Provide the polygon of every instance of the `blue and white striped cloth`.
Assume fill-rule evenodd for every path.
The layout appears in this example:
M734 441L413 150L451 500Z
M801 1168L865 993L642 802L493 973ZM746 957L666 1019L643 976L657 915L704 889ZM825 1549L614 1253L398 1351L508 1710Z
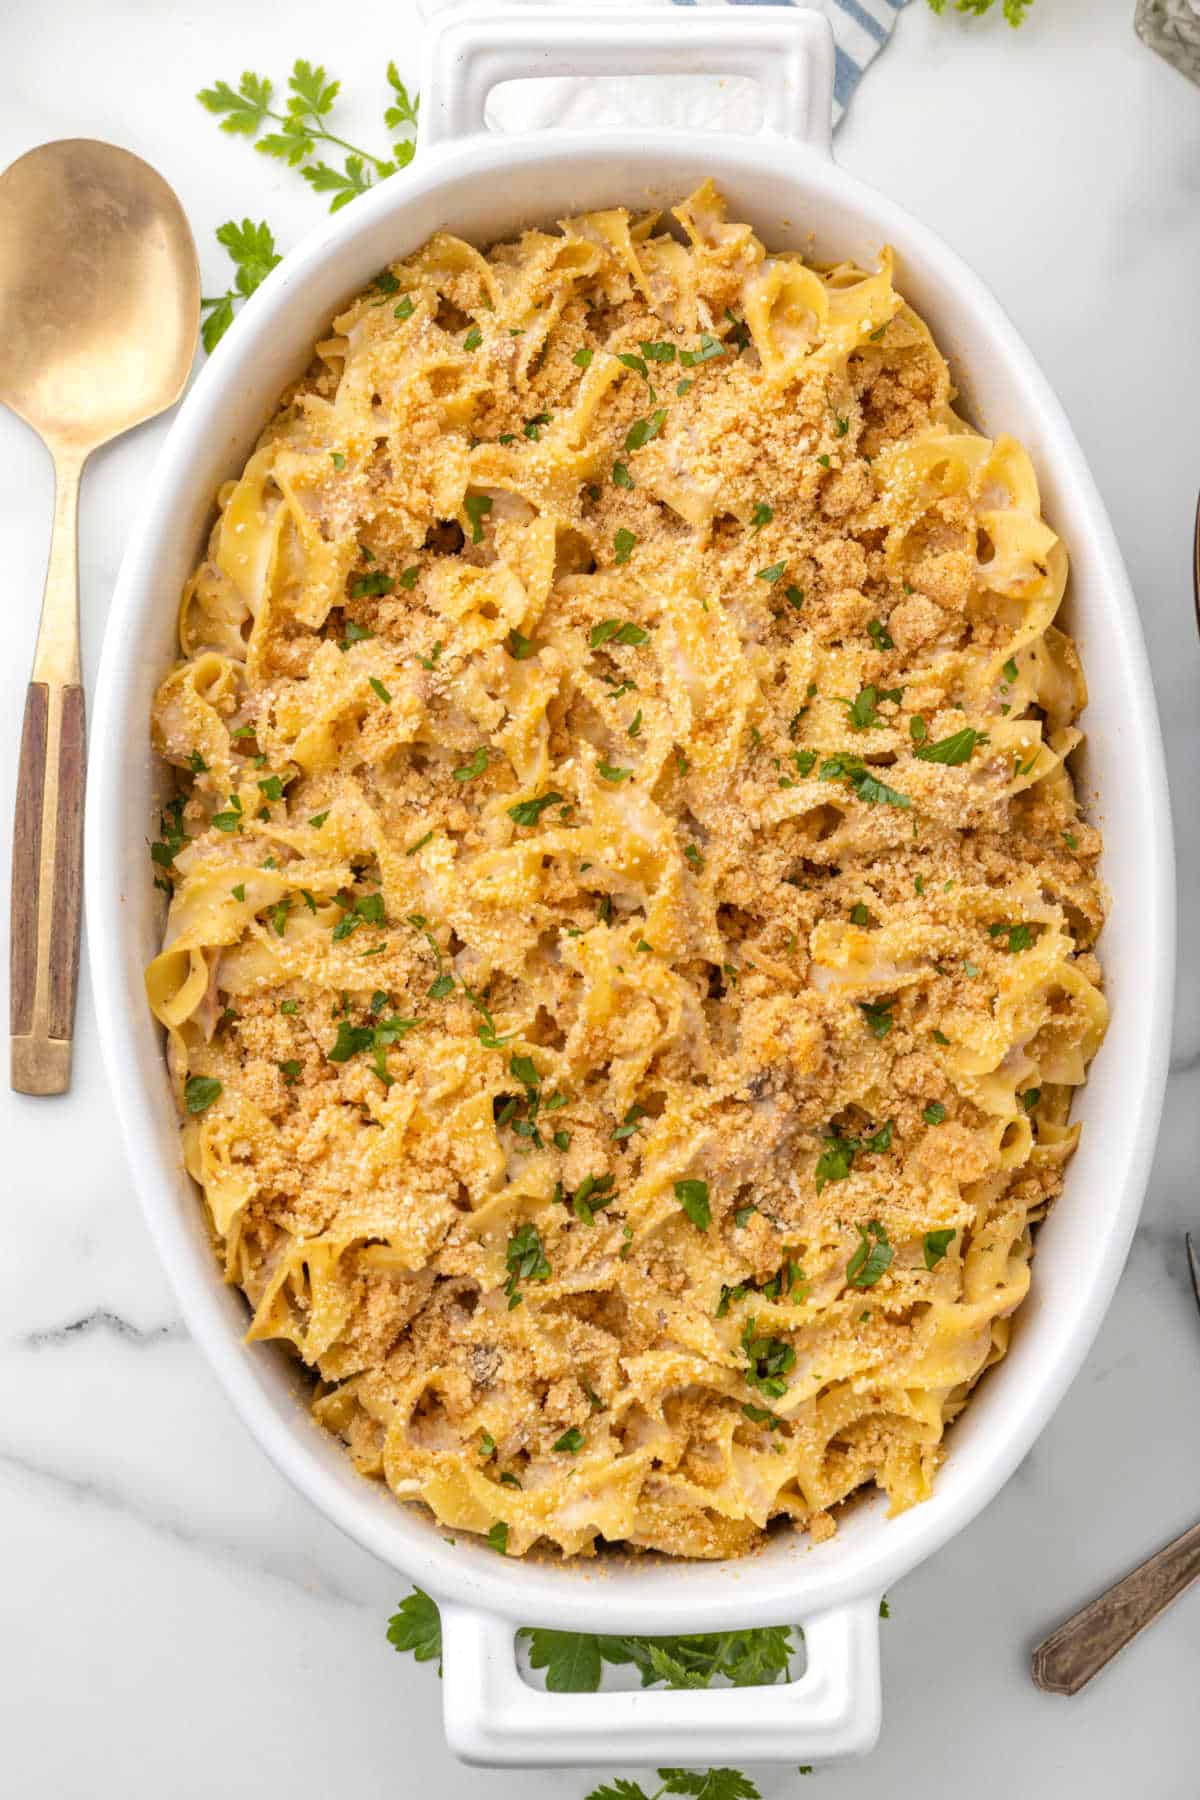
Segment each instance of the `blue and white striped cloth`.
M587 94L580 94L580 84L548 81L539 84L539 93L526 92L518 103L501 93L489 102L488 119L502 129L529 129L557 123L574 125L651 122L733 127L746 125L734 84L701 98L673 90L671 77L656 79L652 118L646 115L646 98L612 79L586 83ZM826 13L835 38L835 66L834 124L838 124L865 70L888 41L907 0L655 0L658 5L685 7L713 5L753 6L798 4ZM417 0L425 17L461 4L463 0ZM629 0L586 0L589 7L619 8ZM539 0L556 9L574 0Z

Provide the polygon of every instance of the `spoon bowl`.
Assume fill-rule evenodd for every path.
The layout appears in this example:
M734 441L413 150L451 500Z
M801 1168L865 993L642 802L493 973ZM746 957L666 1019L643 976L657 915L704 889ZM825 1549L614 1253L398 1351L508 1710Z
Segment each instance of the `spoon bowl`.
M79 138L44 145L19 159L0 178L0 398L46 440L91 448L164 410L179 396L192 362L200 295L195 249L185 216L173 191L154 169L125 149Z
M32 680L27 692L14 826L11 931L11 1082L19 1092L42 1095L64 1092L69 1081L79 939L85 751L77 602L76 512L80 472L92 449L171 406L186 383L198 335L200 292L195 247L181 206L167 183L144 161L115 145L73 138L39 146L0 174L0 400L40 434L55 462L55 515Z

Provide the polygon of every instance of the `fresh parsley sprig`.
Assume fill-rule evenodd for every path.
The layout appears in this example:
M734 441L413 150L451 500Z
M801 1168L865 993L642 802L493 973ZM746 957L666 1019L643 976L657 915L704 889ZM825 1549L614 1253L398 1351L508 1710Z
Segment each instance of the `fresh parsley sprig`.
M392 156L384 159L330 131L328 121L341 87L338 81L328 81L325 68L297 58L289 75L286 112L272 108L273 84L267 77L244 71L236 91L222 79L196 96L205 109L221 117L221 130L255 140L256 150L295 167L317 192L332 192L331 211L336 211L380 180L386 178L413 160L420 96L411 99L392 61L386 75L394 97L384 116L389 131L402 130L407 134L392 146ZM311 162L319 144L328 143L347 153L341 172L322 162ZM281 128L260 137L260 129L270 120Z
M240 225L234 220L225 221L216 231L217 239L227 251L236 268L233 285L220 295L202 297L201 308L204 315L201 334L205 351L210 354L233 321L235 305L252 294L280 260L272 231L265 221L254 222L245 217Z
M802 1637L800 1627L780 1626L682 1637L627 1637L523 1627L518 1635L528 1643L530 1667L544 1672L547 1690L558 1693L595 1692L600 1686L604 1664L636 1667L643 1687L707 1688L717 1679L738 1687L771 1685L790 1679L794 1631ZM740 1771L721 1768L704 1770L658 1769L660 1786L649 1796L637 1782L622 1776L594 1790L586 1800L660 1800L667 1794L688 1795L694 1800L761 1800L758 1788ZM388 1624L387 1637L397 1651L411 1651L416 1661L438 1661L440 1674L442 1649L441 1622L436 1604L419 1588L403 1600Z
M391 61L386 72L392 101L383 113L387 131L402 134L386 158L354 145L330 129L329 120L341 83L328 80L325 68L297 58L289 77L285 112L273 108L274 86L268 77L246 70L235 88L222 79L196 96L209 113L219 116L222 131L254 140L256 149L297 169L315 192L331 195L329 211L334 212L413 161L420 97L410 94ZM236 265L234 283L222 294L203 297L202 342L210 354L233 321L236 306L254 291L281 259L268 222L246 220L225 222L215 234ZM340 169L315 158L319 144L331 144L346 153ZM258 135L269 121L280 129Z

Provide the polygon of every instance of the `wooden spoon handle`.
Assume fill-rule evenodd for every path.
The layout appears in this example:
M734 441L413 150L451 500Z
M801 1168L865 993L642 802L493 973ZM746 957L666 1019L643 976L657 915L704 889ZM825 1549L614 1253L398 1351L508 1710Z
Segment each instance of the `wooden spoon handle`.
M1200 1521L1051 1633L1033 1652L1032 1671L1035 1684L1048 1691L1070 1695L1079 1691L1108 1661L1200 1575Z
M27 691L19 767L12 864L10 1029L12 1087L19 1092L41 1096L65 1092L69 1083L80 933L84 796L86 763L83 687L33 682Z
M69 451L56 455L55 515L32 681L27 692L19 767L13 842L10 959L11 1086L32 1096L65 1093L69 1084L81 917L83 811L86 767L84 701L79 662L76 537L78 486L84 455Z

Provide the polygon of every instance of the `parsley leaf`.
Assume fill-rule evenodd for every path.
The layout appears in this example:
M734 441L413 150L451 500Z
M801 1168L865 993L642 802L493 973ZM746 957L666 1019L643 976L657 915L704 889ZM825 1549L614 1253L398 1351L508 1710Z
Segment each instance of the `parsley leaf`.
M654 411L649 417L637 420L629 429L624 440L624 448L627 453L636 451L655 438L661 431L666 419L666 410L661 408Z
M876 1004L859 1002L859 1008L872 1035L877 1039L881 1040L887 1036L894 1023L891 1011L892 1002L888 1002Z
M631 621L620 621L616 619L608 619L594 626L589 633L589 646L595 649L610 641L629 646L636 647L648 641L650 632Z
M623 527L614 534L614 561L618 566L628 562L633 548L637 545L637 539L634 533Z
M742 1333L741 1346L750 1366L743 1372L747 1384L758 1389L770 1398L781 1399L787 1392L786 1376L795 1367L796 1355L794 1348L785 1341L774 1337L757 1335L756 1318L750 1317Z
M711 1219L708 1183L699 1179L686 1179L674 1182L674 1193L684 1213L698 1230L707 1232Z
M819 774L821 780L845 780L858 799L868 804L882 803L898 808L908 809L912 806L910 798L882 781L859 757L840 753L827 759L822 763Z
M480 744L468 762L452 770L452 778L461 783L474 779L483 774L488 767L488 755L487 746Z
M557 1693L594 1692L599 1688L602 1666L599 1640L594 1634L565 1632L539 1628L524 1628L521 1635L530 1641L529 1661L532 1668L546 1671L545 1683L548 1691Z
M570 1454L574 1455L584 1446L585 1440L584 1435L579 1428L573 1426L563 1433L551 1447L554 1452Z
M534 799L523 801L507 809L509 815L518 826L534 826L538 824L542 812L548 807L562 801L563 796L556 791L551 791L546 794Z
M875 1285L891 1264L894 1254L883 1226L876 1220L871 1220L867 1227L857 1226L861 1241L847 1264L846 1278L849 1285L863 1290Z
M417 1588L400 1603L396 1613L388 1621L387 1638L397 1652L411 1652L416 1662L428 1662L437 1658L440 1672L442 1651L441 1623L439 1610L435 1602L421 1589Z
M923 1251L926 1270L933 1270L939 1261L943 1259L957 1232L953 1227L945 1229L926 1232L923 1239Z
M471 527L471 541L477 545L483 541L482 520L492 512L494 503L493 498L487 495L469 493L464 496L463 507Z
M967 763L977 746L988 742L987 734L968 726L942 740L917 745L914 751L916 757L923 760L948 766L958 766Z
M597 762L597 770L602 778L611 783L618 784L631 777L633 771L628 768L610 765L602 759Z
M537 1228L530 1222L525 1222L511 1235L506 1246L506 1267L509 1275L503 1291L508 1295L508 1310L512 1310L522 1303L523 1296L520 1291L520 1282L544 1281L549 1278L551 1271Z
M184 1092L185 1106L189 1115L196 1116L202 1113L217 1100L222 1091L222 1083L215 1078L196 1075L191 1075L186 1080Z
M509 655L515 660L519 661L529 659L537 654L541 646L533 640L513 628L508 634L506 641L506 648Z
M374 570L353 580L349 592L351 598L374 597L384 596L391 593L394 587L393 578L381 570Z

